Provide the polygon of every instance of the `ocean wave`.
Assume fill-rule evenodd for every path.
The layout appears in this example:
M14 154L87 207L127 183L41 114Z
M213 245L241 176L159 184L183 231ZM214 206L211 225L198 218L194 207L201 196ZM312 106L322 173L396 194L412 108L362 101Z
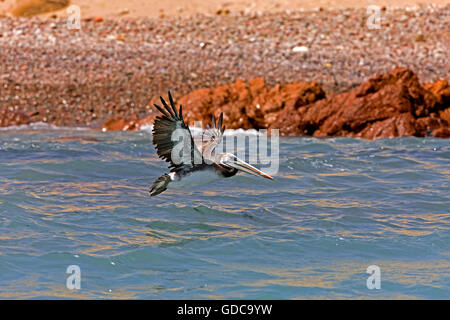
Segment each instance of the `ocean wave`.
M224 132L224 136L235 136L239 135L254 136L258 136L263 135L261 132L255 129L244 129L241 128L237 129L228 129ZM203 133L204 129L199 127L189 127L191 134L195 136L200 134ZM145 131L152 132L153 128L153 125L143 125L145 126L141 126L140 131Z
M29 124L23 125L16 125L4 127L0 127L0 131L22 131L35 130L39 131L54 130L71 130L82 131L97 130L87 127L80 127L58 126L42 122L34 122ZM224 134L224 136L237 136L241 135L250 136L260 136L264 134L255 129L244 129L240 128L238 129L227 129ZM204 129L199 127L189 127L190 130L193 136L196 136L203 133ZM153 129L153 125L142 125L139 131L148 132L152 133Z

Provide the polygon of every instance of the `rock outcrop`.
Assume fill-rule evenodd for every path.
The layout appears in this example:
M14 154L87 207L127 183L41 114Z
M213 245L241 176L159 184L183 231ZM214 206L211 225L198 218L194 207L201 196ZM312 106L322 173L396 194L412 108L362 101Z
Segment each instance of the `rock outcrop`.
M256 78L250 80L248 84L239 78L234 84L220 86L210 89L204 89L196 90L181 98L178 103L183 105L185 118L189 123L200 120L204 123L209 123L213 115L218 116L222 111L224 114L224 120L228 128L233 129L260 129L267 128L274 122L277 117L279 112L287 108L296 108L316 101L325 98L325 93L321 87L317 82L297 82L284 85L277 85L273 87L267 86L263 78Z
M201 121L203 126L210 123L213 115L218 117L222 111L224 115L224 122L228 129L261 129L268 128L277 118L280 111L286 108L296 108L316 101L325 98L325 93L320 85L316 82L299 82L271 87L267 86L263 78L250 79L248 84L240 79L229 85L222 85L215 88L206 88L193 91L177 100L175 104L183 106L183 115L186 122L191 125L200 125L196 121ZM136 118L131 119L115 118L107 121L102 127L102 131L121 130L130 131L139 129L143 125L151 124L158 112L140 120ZM151 103L159 103L153 96Z
M423 136L432 135L434 131L443 128L438 133L441 137L448 127L448 121L439 116L443 109L448 107L447 93L448 85L445 81L439 81L429 86L430 90L421 85L417 77L412 71L402 68L396 68L387 74L376 76L365 82L353 90L297 108L285 108L279 115L277 119L269 128L280 129L281 135L308 135L318 137L343 136L359 137L369 139L408 136Z
M325 92L318 82L298 82L269 87L262 78L252 79L247 83L240 79L231 84L196 90L178 99L177 105L182 104L185 119L191 126L196 121L202 121L203 125L210 122L211 117L224 113L224 122L229 129L279 129L282 136L304 136L327 137L338 136L357 137L369 139L409 136L421 136L450 137L450 88L447 81L443 80L421 85L416 75L410 70L403 68L396 68L387 74L375 76L352 90L326 98ZM143 123L151 124L156 115L151 115L144 119L112 119L103 126L104 130L137 130ZM156 102L154 96L151 102Z

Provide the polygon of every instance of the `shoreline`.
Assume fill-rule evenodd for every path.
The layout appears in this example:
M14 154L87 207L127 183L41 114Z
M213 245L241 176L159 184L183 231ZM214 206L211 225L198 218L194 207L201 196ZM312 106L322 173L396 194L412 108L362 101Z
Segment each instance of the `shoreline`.
M425 137L450 138L450 87L448 81L441 79L431 83L422 84L411 70L404 68L395 68L386 74L376 75L352 90L328 97L318 82L301 82L291 83L281 86L268 87L263 78L255 78L246 83L239 79L234 83L213 88L196 90L180 98L176 103L184 106L184 121L194 129L198 129L199 123L208 124L212 116L217 118L222 111L228 132L251 131L268 129L268 135L274 129L282 136L306 136L322 138L349 137L371 139L415 136ZM132 118L113 117L105 122L101 128L89 126L59 126L43 122L33 122L26 114L0 109L0 131L15 130L82 130L103 131L139 131L151 128L156 117L161 114L156 111L142 118L136 116Z
M366 25L366 11L361 9L325 9L321 11L302 11L255 14L201 15L180 19L176 17L129 19L82 20L82 31L69 30L64 19L20 18L0 18L0 111L21 113L32 122L44 122L60 126L82 126L98 128L112 118L141 119L154 113L153 103L170 89L177 100L197 90L233 84L238 78L248 82L256 78L263 78L267 87L285 86L291 83L316 81L322 86L327 98L353 90L376 74L386 74L396 67L404 67L412 70L423 85L440 79L449 81L448 58L449 29L445 24L450 5L439 8L434 6L412 10L387 8L383 13L381 29L369 30Z

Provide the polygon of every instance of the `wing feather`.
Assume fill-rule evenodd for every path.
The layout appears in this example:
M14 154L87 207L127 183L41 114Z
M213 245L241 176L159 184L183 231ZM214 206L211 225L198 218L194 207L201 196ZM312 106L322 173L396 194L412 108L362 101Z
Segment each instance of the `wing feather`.
M168 94L169 98L170 107L162 97L160 98L164 108L161 107L155 104L155 107L160 111L162 115L156 117L153 128L153 143L156 147L157 153L160 158L170 163L169 168L173 171L178 171L192 167L197 164L197 161L201 163L203 162L203 158L200 152L196 147L190 131L182 116L182 109L181 105L178 113L169 90ZM182 138L182 143L177 139Z
M223 120L223 113L221 113L217 123L214 114L212 117L211 125L207 125L207 130L203 133L202 146L201 151L202 149L202 154L205 159L211 159L213 150L219 145L222 140L224 131L225 131L225 126L222 126Z

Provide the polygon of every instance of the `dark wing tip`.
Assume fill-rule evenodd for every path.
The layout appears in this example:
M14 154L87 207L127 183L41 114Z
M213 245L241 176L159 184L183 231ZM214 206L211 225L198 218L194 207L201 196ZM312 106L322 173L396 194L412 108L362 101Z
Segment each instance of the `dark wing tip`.
M223 112L220 113L222 114L220 114L217 126L219 129L222 127L223 117Z
M162 103L164 107L173 118L176 118L175 114L174 114L172 109L168 106L167 102L164 100L162 96L160 96L161 103Z
M162 108L156 104L153 105L157 108L158 112L159 111L165 116L170 118L169 114Z
M177 112L175 104L172 96L170 91L169 89L168 94L170 105L171 106L173 113L174 111L175 116L177 116Z

